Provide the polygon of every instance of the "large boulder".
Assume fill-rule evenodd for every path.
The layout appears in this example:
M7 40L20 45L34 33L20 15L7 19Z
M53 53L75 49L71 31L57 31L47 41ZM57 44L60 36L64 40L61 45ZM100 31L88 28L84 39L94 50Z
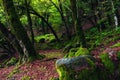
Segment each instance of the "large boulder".
M94 71L96 66L95 64L95 60L92 56L88 55L84 55L80 56L71 58L63 58L56 61L56 68L59 75L59 80L98 80L95 75L90 75L92 74L96 71Z

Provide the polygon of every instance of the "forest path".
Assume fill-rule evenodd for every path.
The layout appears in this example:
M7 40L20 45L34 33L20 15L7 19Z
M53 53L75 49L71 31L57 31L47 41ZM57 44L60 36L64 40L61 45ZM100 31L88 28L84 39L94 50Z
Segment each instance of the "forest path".
M57 78L58 76L57 71L55 69L55 64L56 60L62 57L63 57L63 55L62 50L40 50L39 53L41 54L45 54L46 56L46 58L42 60L36 60L30 63L27 63L19 67L18 69L14 69L15 67L16 66L12 66L4 68L0 68L0 80L23 80L21 79L26 80L26 79L29 80L49 80L53 78ZM10 78L6 78L9 76L10 76Z

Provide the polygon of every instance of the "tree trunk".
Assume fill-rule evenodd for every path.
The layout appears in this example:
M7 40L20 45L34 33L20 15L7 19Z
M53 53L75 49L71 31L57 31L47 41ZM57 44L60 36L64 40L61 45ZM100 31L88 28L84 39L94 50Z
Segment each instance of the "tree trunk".
M29 10L28 6L29 8L29 5L27 1L28 0L25 0L26 11L27 15L28 23L30 30L31 36L31 40L33 47L34 45L34 34L32 26L32 22Z
M62 21L65 27L66 32L68 39L71 39L71 35L69 31L68 25L64 16L62 5L61 0L58 0L59 6L58 8L57 5L51 0L50 0L52 4L53 4L60 14L61 16Z
M118 18L115 12L115 9L114 2L111 0L112 11L114 16L114 21L116 30L118 27Z
M5 27L0 21L0 30L2 33L10 43L10 45L11 43L17 52L18 53L19 53L21 57L22 57L24 53L20 45L18 40L16 39L15 35L10 32L6 27L5 29Z
M14 3L13 5L13 0L1 0L3 1L3 5L6 12L8 16L8 18L10 21L12 28L13 32L17 38L21 43L22 45L23 43L24 49L25 50L27 51L24 51L24 56L26 54L29 56L26 56L28 61L35 60L37 58L37 54L31 42L30 43L30 39L28 37L27 33L25 29L21 23L15 10Z
M120 26L120 17L119 10L118 7L115 13L118 19L118 26Z
M43 34L47 33L46 32L45 27L43 19L41 22L41 26Z
M82 29L80 18L80 15L78 13L81 11L77 9L77 7L76 2L77 4L76 0L70 0L72 12L72 16L73 18L74 24L76 35L78 39L77 39L79 43L80 43L82 47L86 47L86 43L84 33Z

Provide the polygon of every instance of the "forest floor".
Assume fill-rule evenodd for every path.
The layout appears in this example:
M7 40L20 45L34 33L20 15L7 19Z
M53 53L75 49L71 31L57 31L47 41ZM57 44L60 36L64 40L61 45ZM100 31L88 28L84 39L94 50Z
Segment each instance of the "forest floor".
M51 80L53 78L57 78L58 76L57 71L55 69L55 64L56 60L63 57L64 53L63 54L62 50L40 50L39 53L47 55L46 56L46 58L42 60L36 60L30 63L29 63L22 65L16 69L15 66L6 67L4 68L0 68L0 80L27 80L25 79L30 80ZM92 55L97 56L100 54L98 53L104 52L108 52L108 53L112 51L120 51L120 47L113 48L109 47L115 44L115 43L120 42L120 41L114 41L116 42L112 42L106 45L101 45L96 48L93 50L91 52Z
M0 68L0 80L27 80L25 79L30 80L49 80L53 78L57 78L58 76L57 71L55 69L55 61L60 58L63 57L63 54L61 50L47 50L43 51L45 50L40 50L39 53L41 54L45 54L47 57L45 59L41 60L36 60L30 63L25 64L20 66L21 67L16 68L16 66L12 66L3 68Z

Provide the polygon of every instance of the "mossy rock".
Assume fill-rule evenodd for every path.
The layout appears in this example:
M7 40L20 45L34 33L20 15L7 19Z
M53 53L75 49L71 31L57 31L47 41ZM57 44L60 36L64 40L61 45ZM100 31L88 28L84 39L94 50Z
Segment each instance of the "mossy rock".
M80 56L72 58L63 58L56 61L56 68L59 75L59 80L87 80L89 76L90 78L92 73L93 74L96 66L94 63L95 63L95 60L92 56L88 55L83 55L81 56ZM94 74L93 76L91 79L89 79L89 80L94 80L93 79L94 76L96 78ZM87 73L87 77L82 75L86 75Z

